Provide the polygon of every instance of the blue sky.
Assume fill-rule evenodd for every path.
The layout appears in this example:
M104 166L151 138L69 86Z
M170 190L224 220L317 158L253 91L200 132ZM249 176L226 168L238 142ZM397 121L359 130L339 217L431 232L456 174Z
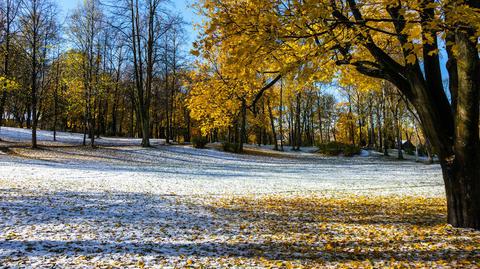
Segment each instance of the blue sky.
M170 5L172 10L181 14L185 20L188 24L186 28L188 36L188 44L185 44L187 48L191 47L191 43L196 39L196 33L193 28L193 23L201 22L199 18L189 6L196 1L192 0L172 0ZM57 2L61 8L63 12L63 16L65 16L80 3L84 0L57 0Z

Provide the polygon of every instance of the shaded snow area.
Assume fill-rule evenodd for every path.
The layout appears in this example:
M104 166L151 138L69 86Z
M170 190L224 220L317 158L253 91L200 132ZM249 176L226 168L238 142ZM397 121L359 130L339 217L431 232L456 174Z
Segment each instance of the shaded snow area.
M66 267L80 265L91 267L178 267L202 265L209 267L264 267L266 260L279 259L274 252L259 255L256 251L266 240L246 231L240 219L247 209L236 211L219 207L226 200L247 198L257 201L273 196L288 199L319 197L326 200L335 197L417 197L440 199L444 194L440 167L365 155L351 158L322 157L313 153L289 153L284 156L237 155L212 149L197 149L187 146L163 146L158 139L157 146L145 149L137 146L140 140L101 138L105 146L95 149L78 146L83 135L59 133L59 143L41 142L52 146L34 150L14 144L20 142L28 142L27 130L2 127L0 136L10 148L7 154L0 155L0 267ZM51 140L50 133L41 131L40 140ZM263 219L264 210L255 213L256 218ZM288 258L284 256L282 260L292 260L301 259L295 256ZM290 262L276 265L290 267Z

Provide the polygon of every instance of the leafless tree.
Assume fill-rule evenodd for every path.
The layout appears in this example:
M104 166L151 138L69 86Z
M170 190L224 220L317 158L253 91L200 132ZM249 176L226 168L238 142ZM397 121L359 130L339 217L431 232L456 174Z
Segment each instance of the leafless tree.
M56 20L57 11L54 2L47 0L23 0L21 7L20 24L23 41L25 42L25 51L30 63L30 89L31 93L30 98L31 117L32 123L31 127L32 131L32 147L37 149L37 128L39 117L38 111L39 99L41 95L45 69L45 63L48 61L47 56L47 52L56 35L58 26Z

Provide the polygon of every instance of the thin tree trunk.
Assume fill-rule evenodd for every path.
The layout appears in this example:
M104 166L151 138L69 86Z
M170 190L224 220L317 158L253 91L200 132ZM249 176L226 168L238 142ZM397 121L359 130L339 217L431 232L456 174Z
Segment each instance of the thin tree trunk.
M296 102L295 122L295 126L294 128L295 130L296 146L295 150L299 150L302 142L301 123L301 97L300 93L297 93Z
M383 89L382 92L382 104L383 122L383 139L383 150L384 156L389 156L388 150L388 146L387 127L386 111L385 98L385 89Z
M5 43L4 64L4 73L6 78L8 79L9 77L9 67L10 45L10 10L11 6L9 1L7 1L6 5L6 12L5 16L6 16L5 38ZM5 109L5 106L7 94L7 83L6 81L2 87L2 92L0 104L0 129L3 123L3 117Z
M59 78L59 59L57 59L56 74L56 82L54 90L54 114L53 133L53 140L56 141L57 122L58 106L58 96Z
M278 150L278 146L277 137L276 139L277 135L275 129L274 119L272 110L270 102L270 98L267 98L267 106L269 114L271 126L272 131L272 135L274 142L273 140L274 145L274 149L277 150Z
M398 115L399 111L398 106L398 102L401 100L398 100L396 105L394 105L395 107L393 113L394 118L393 118L395 125L396 132L397 148L397 158L400 159L404 159L402 149L401 129L400 119L399 119Z
M31 88L31 97L32 119L32 129L31 127L32 133L32 148L37 148L37 33L36 26L34 26L33 33L32 59ZM33 9L36 10L36 8ZM36 23L33 24L36 25Z
M2 93L1 99L0 102L0 129L3 124L3 116L5 112L5 106L7 94L6 85L2 85L3 88ZM1 137L0 139L1 141ZM6 123L6 120L5 121Z
M241 120L241 126L240 141L238 149L239 152L243 152L243 144L247 142L246 128L247 114L247 109L246 102L243 98L242 100L241 115L242 115Z
M285 150L283 148L283 79L281 80L280 89L280 100L279 115L280 141L280 149L281 151Z
M171 129L170 122L170 96L170 92L168 88L169 86L168 80L169 80L168 70L167 59L165 55L165 62L166 60L165 67L165 85L166 103L166 107L165 105L166 113L166 143L168 144L170 143L170 139L171 133L170 134ZM165 54L167 54L167 52L168 48L166 47L165 50ZM166 44L165 46L167 46L167 42Z
M353 117L352 104L352 99L351 94L352 93L348 92L348 104L349 102L348 109L348 120L350 128L349 128L351 144L354 145L355 145L355 129Z
M379 152L382 151L383 145L382 129L382 125L380 107L382 105L378 104L377 105L376 109L377 127L377 149Z
M320 143L323 144L324 140L323 136L322 119L322 110L320 98L321 99L320 93L317 97L317 105L318 123L319 121L318 127L320 135Z
M373 107L373 106L370 102L369 109L369 123L370 125L369 138L368 148L373 149L375 144L376 144L375 133L374 116ZM372 101L371 99L370 101Z

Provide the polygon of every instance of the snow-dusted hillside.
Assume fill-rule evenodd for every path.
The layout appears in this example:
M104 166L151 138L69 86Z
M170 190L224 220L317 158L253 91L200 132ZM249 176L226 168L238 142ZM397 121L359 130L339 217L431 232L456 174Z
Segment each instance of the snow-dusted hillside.
M71 144L78 145L82 144L84 135L80 133L57 132L56 137L57 141L55 143L53 140L53 131L37 130L37 137L39 144L44 145L52 145ZM30 141L31 137L31 129L25 129L9 127L0 127L0 138L9 141L22 142L26 142ZM104 146L119 145L128 146L137 145L141 145L141 139L129 138L121 138L101 137L95 139L95 144ZM158 145L166 143L161 139L151 139L152 145ZM87 137L87 143L91 142Z
M444 195L439 165L425 165L412 162L400 162L379 157L363 157L343 158L325 157L303 152L297 155L291 153L283 158L247 155L238 155L210 149L195 149L189 146L161 146L145 149L137 146L100 148L95 150L81 147L56 147L35 151L20 148L14 150L17 154L13 156L3 156L0 160L0 172L2 179L22 184L22 189L33 183L33 189L43 186L47 189L64 188L81 191L90 190L97 191L101 190L185 195L196 194L202 195L286 193L334 192L390 194L414 194L430 196ZM28 136L20 129L2 128L2 139L25 140ZM133 139L103 139L96 140L117 146L135 144ZM74 143L81 141L81 135L60 133L60 141ZM42 132L38 139L50 139L48 132Z
M235 197L249 197L255 199L272 195L283 197L319 197L382 196L396 195L405 196L442 197L444 192L439 165L426 165L407 161L401 162L379 157L328 158L305 152L276 157L231 154L212 149L197 149L187 146L165 146L156 141L156 147L145 149L134 145L139 140L125 139L98 139L98 143L109 146L96 149L78 146L82 139L82 135L59 133L59 140L64 144L48 143L56 146L34 150L20 146L11 148L9 154L0 155L0 264L11 266L49 267L54 264L65 267L81 264L140 267L144 265L160 267L176 265L183 266L198 262L215 267L236 261L232 256L238 255L246 267L258 265L249 255L249 250L233 244L238 240L238 220L228 220L238 215L233 211L222 211L220 216L214 206L219 200ZM0 137L7 141L28 142L29 136L27 129L2 128ZM51 140L50 132L40 131L39 140ZM262 243L256 239L241 237L254 245Z

